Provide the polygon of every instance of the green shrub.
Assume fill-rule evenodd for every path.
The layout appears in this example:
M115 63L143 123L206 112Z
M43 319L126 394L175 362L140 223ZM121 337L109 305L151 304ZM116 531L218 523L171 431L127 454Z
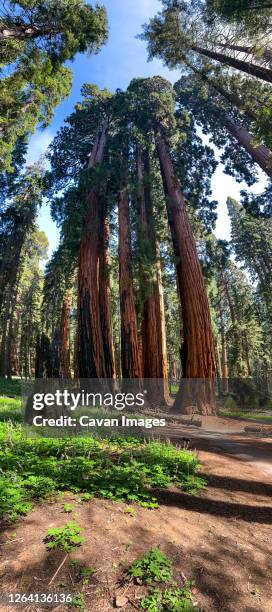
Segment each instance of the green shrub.
M234 411L238 409L237 405L237 401L236 401L230 396L224 400L224 404L222 405L225 407L223 408L231 411L232 410Z
M67 553L74 551L77 547L81 546L85 539L80 535L83 529L75 523L70 522L61 528L55 528L49 529L46 537L44 540L47 546L47 550L52 550L56 549L61 550Z
M192 597L190 591L186 588L182 589L171 590L167 589L163 591L156 589L149 595L141 599L141 608L150 612L180 612L184 611L189 612L197 612L197 608L193 606L192 601Z
M152 584L155 582L168 582L172 580L173 576L173 570L172 561L158 548L154 548L145 555L133 562L129 569L129 573L135 578L139 579L146 584Z

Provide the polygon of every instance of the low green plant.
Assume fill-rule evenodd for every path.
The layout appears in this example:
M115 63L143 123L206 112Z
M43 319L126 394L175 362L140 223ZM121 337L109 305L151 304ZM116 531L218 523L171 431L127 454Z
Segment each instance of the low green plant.
M82 502L86 502L92 500L94 496L93 495L93 494L86 492L85 494L84 492L82 496L81 494L81 500Z
M196 612L199 610L192 604L192 596L190 590L186 588L173 590L169 589L161 590L156 588L147 596L141 599L141 608L149 612Z
M84 537L81 536L82 528L74 522L71 522L60 528L53 528L49 529L47 535L44 540L47 546L47 549L50 550L58 549L63 551L69 553L73 551L78 547L82 545L84 541Z
M40 437L24 426L10 422L0 422L0 515L13 520L29 511L33 503L45 498L55 492L68 491L79 493L82 502L91 500L95 496L121 502L135 502L146 508L154 509L158 508L158 501L152 491L153 487L166 488L173 484L190 493L195 493L206 484L198 475L200 464L197 456L190 451L177 449L170 444L131 438L96 439L92 437L66 438L52 438Z
M73 598L72 605L77 608L83 612L85 610L85 606L84 595L81 593L79 593Z
M135 508L130 506L130 507L125 508L124 511L125 514L129 514L131 517L135 518L137 516L137 512Z
M69 514L73 512L74 512L75 508L73 504L69 503L66 503L63 505L63 509L65 513Z
M83 585L87 585L89 582L90 577L96 572L96 567L92 566L88 567L86 567L82 568L80 574L80 578L82 582Z
M149 585L158 582L170 582L173 577L173 569L172 562L159 548L155 548L133 562L129 569L129 573L134 577Z

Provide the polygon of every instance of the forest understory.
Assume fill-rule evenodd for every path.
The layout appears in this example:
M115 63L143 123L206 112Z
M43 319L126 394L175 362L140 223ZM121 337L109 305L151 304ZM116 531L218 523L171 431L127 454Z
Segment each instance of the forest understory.
M88 0L0 0L0 581L0 607L3 612L44 610L95 612L144 610L151 612L271 612L272 416L272 4L267 0L104 0L105 7ZM85 409L91 423L85 431L80 420ZM92 405L85 404L85 389L93 398ZM78 403L66 403L63 389ZM116 417L114 424L105 424L102 417ZM155 60L154 75L147 60ZM67 424L69 409L75 420ZM123 423L120 411L131 420ZM50 598L44 606L43 593Z
M60 585L64 591L83 594L82 608L91 612L105 612L116 609L115 600L119 596L124 612L140 609L140 601L146 591L144 586L135 584L127 574L128 566L138 557L157 546L172 559L177 582L183 585L185 578L196 581L192 593L196 607L213 612L271 612L271 583L267 579L271 566L271 538L272 492L271 477L256 465L249 465L245 461L222 453L200 450L199 455L203 473L208 481L207 489L192 498L174 488L166 492L156 493L160 499L160 507L155 510L144 509L134 504L128 505L95 499L82 503L79 495L66 493L55 500L39 504L32 512L12 526L1 528L1 590L9 592L41 592L48 588L48 583L61 559L61 554L47 553L42 541L49 528L62 526L66 521L64 504L70 504L73 509L69 516L80 524L86 537L86 542L80 550L71 555L73 561L68 562L57 578L55 586ZM84 586L81 569L94 566L94 572ZM49 608L27 605L23 609L30 612ZM54 610L80 609L76 607L55 606ZM18 608L5 605L2 612L12 612ZM272 440L258 440L260 445Z

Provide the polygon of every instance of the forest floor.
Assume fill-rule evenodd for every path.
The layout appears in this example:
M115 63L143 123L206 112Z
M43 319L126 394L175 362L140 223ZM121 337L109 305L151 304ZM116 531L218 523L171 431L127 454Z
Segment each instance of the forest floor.
M70 493L39 505L15 525L7 527L1 533L2 555L0 567L1 592L43 592L62 558L54 552L47 552L43 542L49 528L61 526L68 520L63 509L63 501L71 502L75 510L68 517L76 520L85 531L86 543L71 556L75 563L67 562L55 582L55 587L60 585L65 593L78 588L77 567L95 566L96 570L87 585L78 589L85 597L81 609L93 612L106 612L114 609L115 597L124 595L122 611L140 610L140 602L144 587L132 583L127 576L127 567L136 558L157 545L173 560L176 578L194 580L193 597L197 607L209 612L271 612L272 592L271 570L272 562L271 530L272 518L272 480L270 471L272 439L243 437L241 433L225 433L209 435L176 426L170 437L176 440L190 434L192 448L196 448L203 466L202 472L208 483L207 488L193 496L174 488L154 491L161 504L157 510L150 510L138 506L96 499L83 504L77 495ZM37 604L23 608L29 611L49 609ZM53 609L60 611L74 609L60 605ZM9 612L19 608L5 606L0 609Z

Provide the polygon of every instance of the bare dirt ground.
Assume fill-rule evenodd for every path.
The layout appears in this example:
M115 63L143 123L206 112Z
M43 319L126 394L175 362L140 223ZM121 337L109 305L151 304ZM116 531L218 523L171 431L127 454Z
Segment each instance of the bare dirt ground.
M84 566L94 566L98 569L84 589L85 610L92 612L107 612L114 609L114 596L124 593L128 600L122 610L126 612L139 609L143 587L127 582L126 568L137 557L157 545L173 559L176 579L181 582L184 577L195 580L194 601L206 612L272 612L272 548L271 535L272 513L271 439L265 438L254 439L243 437L241 431L227 434L223 431L219 437L202 436L200 431L192 436L192 429L191 434L191 448L197 448L203 465L202 473L209 483L206 489L194 497L175 489L168 491L154 491L160 502L159 510L148 510L135 505L135 516L129 516L126 505L96 499L82 504L79 498L70 494L51 502L42 504L15 525L2 530L0 574L1 592L40 592L48 590L48 583L63 556L47 551L42 540L50 527L61 526L73 518L84 528L86 543L71 556ZM77 577L77 565L71 566L68 561L54 583L64 591L82 591L82 586ZM188 431L179 427L168 436L179 442ZM76 508L72 515L64 514L62 502L70 500ZM23 609L39 611L49 609L37 604ZM19 609L6 605L0 609L8 612ZM54 609L61 611L75 608L59 606Z

